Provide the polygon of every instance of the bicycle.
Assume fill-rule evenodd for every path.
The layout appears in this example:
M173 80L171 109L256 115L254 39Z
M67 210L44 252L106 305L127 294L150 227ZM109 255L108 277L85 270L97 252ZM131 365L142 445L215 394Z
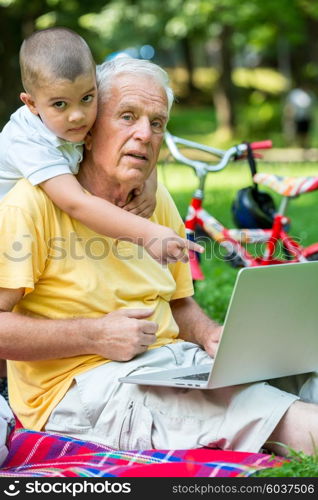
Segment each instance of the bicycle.
M281 177L271 174L257 173L256 162L255 158L261 156L255 150L271 148L273 144L269 140L251 143L242 143L225 150L219 149L177 137L166 131L165 140L170 155L179 163L192 167L198 179L198 187L194 192L188 208L185 223L188 238L194 241L197 228L201 228L205 234L221 247L223 259L236 268L318 260L318 242L305 247L296 242L288 233L290 219L286 215L288 205L290 200L310 191L318 190L318 177ZM203 207L204 192L207 175L211 172L218 172L222 170L232 161L236 161L242 159L247 159L251 170L253 185L238 191L243 196L245 189L249 194L259 211L258 215L262 216L262 226L257 225L258 219L254 220L255 226L243 227L238 212L236 214L236 222L239 228L227 228L217 219ZM221 160L214 163L192 159L184 155L180 150L179 144L184 147L209 153ZM200 258L197 253L190 251L189 256L193 281L205 279L200 265ZM269 194L257 190L260 184L267 186L281 195L281 200L278 211ZM263 245L259 255L254 255L247 248L248 243L254 245L259 243ZM242 215L254 215L247 205ZM278 251L284 254L277 256Z

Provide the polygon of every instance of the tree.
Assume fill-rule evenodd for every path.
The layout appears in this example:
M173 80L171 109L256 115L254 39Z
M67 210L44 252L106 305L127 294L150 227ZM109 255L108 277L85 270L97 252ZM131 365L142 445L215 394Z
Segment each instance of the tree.
M194 92L196 88L193 77L195 65L193 56L195 44L207 40L212 36L217 36L219 40L220 53L219 76L214 95L214 100L219 120L219 125L224 129L231 131L235 123L234 102L234 87L231 79L232 61L231 23L227 20L222 24L224 11L237 0L172 0L164 3L153 0L111 0L98 15L88 14L81 19L84 26L94 31L103 39L105 44L114 50L123 49L130 45L145 43L150 43L162 50L173 50L176 46L181 47L185 63L189 76L189 91Z
M180 57L189 74L188 90L190 99L197 90L194 77L199 49L212 42L217 50L213 63L219 76L210 93L216 109L219 127L224 131L232 132L236 123L235 117L237 98L236 88L232 80L233 70L239 58L241 64L249 64L244 54L249 51L258 55L260 64L274 66L293 75L295 83L318 77L318 44L316 35L318 24L318 5L310 0L268 0L264 2L249 0L94 0L87 1L81 0L0 0L0 25L1 33L0 54L2 71L0 77L0 119L3 123L19 103L18 96L21 86L19 77L18 52L23 38L35 29L56 25L67 26L82 34L89 44L98 63L111 53L132 46L153 45L159 55L163 54L175 59Z

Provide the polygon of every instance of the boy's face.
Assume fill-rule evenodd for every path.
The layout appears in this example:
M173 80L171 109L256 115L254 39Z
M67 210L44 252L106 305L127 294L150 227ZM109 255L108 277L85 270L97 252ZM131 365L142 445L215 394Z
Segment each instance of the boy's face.
M34 91L33 95L23 93L20 95L21 99L29 108L33 113L39 116L48 129L54 133L59 138L72 142L79 142L83 140L95 121L97 110L97 90L95 74L93 72L90 74L84 74L79 76L73 81L62 79L47 79L44 85Z

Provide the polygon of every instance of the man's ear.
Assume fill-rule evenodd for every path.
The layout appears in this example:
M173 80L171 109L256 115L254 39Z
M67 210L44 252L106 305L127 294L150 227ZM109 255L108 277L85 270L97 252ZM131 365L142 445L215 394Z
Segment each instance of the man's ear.
M37 110L35 102L33 98L29 93L21 92L20 94L20 98L22 102L26 105L33 114L37 115L39 114Z
M92 135L91 131L89 131L86 136L85 141L85 148L88 152L89 151L92 149Z

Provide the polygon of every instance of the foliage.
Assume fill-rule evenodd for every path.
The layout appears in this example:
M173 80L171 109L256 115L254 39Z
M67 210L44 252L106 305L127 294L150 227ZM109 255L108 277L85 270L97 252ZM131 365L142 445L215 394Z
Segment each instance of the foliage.
M263 92L271 94L280 94L284 92L288 87L288 82L286 78L281 74L271 68L237 68L233 74L233 79L236 85L242 87L256 89Z
M43 0L0 0L0 28L1 32L0 55L2 71L0 78L0 124L6 122L8 116L19 104L18 96L21 89L19 77L18 54L21 41L34 30L56 25L66 26L76 30L85 37L92 49L95 59L99 63L112 53L132 47L139 47L145 44L152 44L156 50L155 61L168 68L182 67L177 81L179 99L197 103L199 98L212 105L212 96L216 107L218 127L225 115L217 101L216 83L220 80L222 90L233 115L240 112L241 101L247 95L240 91L242 85L252 91L259 89L265 100L270 99L274 88L281 94L287 87L285 79L291 84L309 79L317 88L318 66L318 42L316 37L318 22L318 8L309 0L269 0L265 3L251 0L156 0ZM285 76L277 87L278 80L260 73L257 85L255 75L251 80L246 70L243 74L242 69L268 68L277 70ZM272 111L267 104L262 104L261 114L269 115ZM223 60L229 61L225 68L220 63L223 48ZM200 69L210 69L209 78Z
M302 452L298 452L290 448L286 447L288 451L288 460L279 467L264 469L258 472L253 475L255 477L318 477L318 453L317 449L312 456L306 454Z
M317 9L312 9L307 2L282 0L278 3L274 0L262 3L251 0L189 0L174 0L159 2L155 0L111 0L96 14L86 13L80 19L80 24L99 34L104 40L112 45L117 43L117 50L121 42L131 44L138 43L141 34L148 37L150 43L158 43L166 46L179 39L189 36L194 40L217 37L222 25L227 24L233 26L237 35L233 40L236 47L241 48L247 44L261 49L275 42L277 34L281 32L294 43L298 43L304 35L303 14L315 16Z

